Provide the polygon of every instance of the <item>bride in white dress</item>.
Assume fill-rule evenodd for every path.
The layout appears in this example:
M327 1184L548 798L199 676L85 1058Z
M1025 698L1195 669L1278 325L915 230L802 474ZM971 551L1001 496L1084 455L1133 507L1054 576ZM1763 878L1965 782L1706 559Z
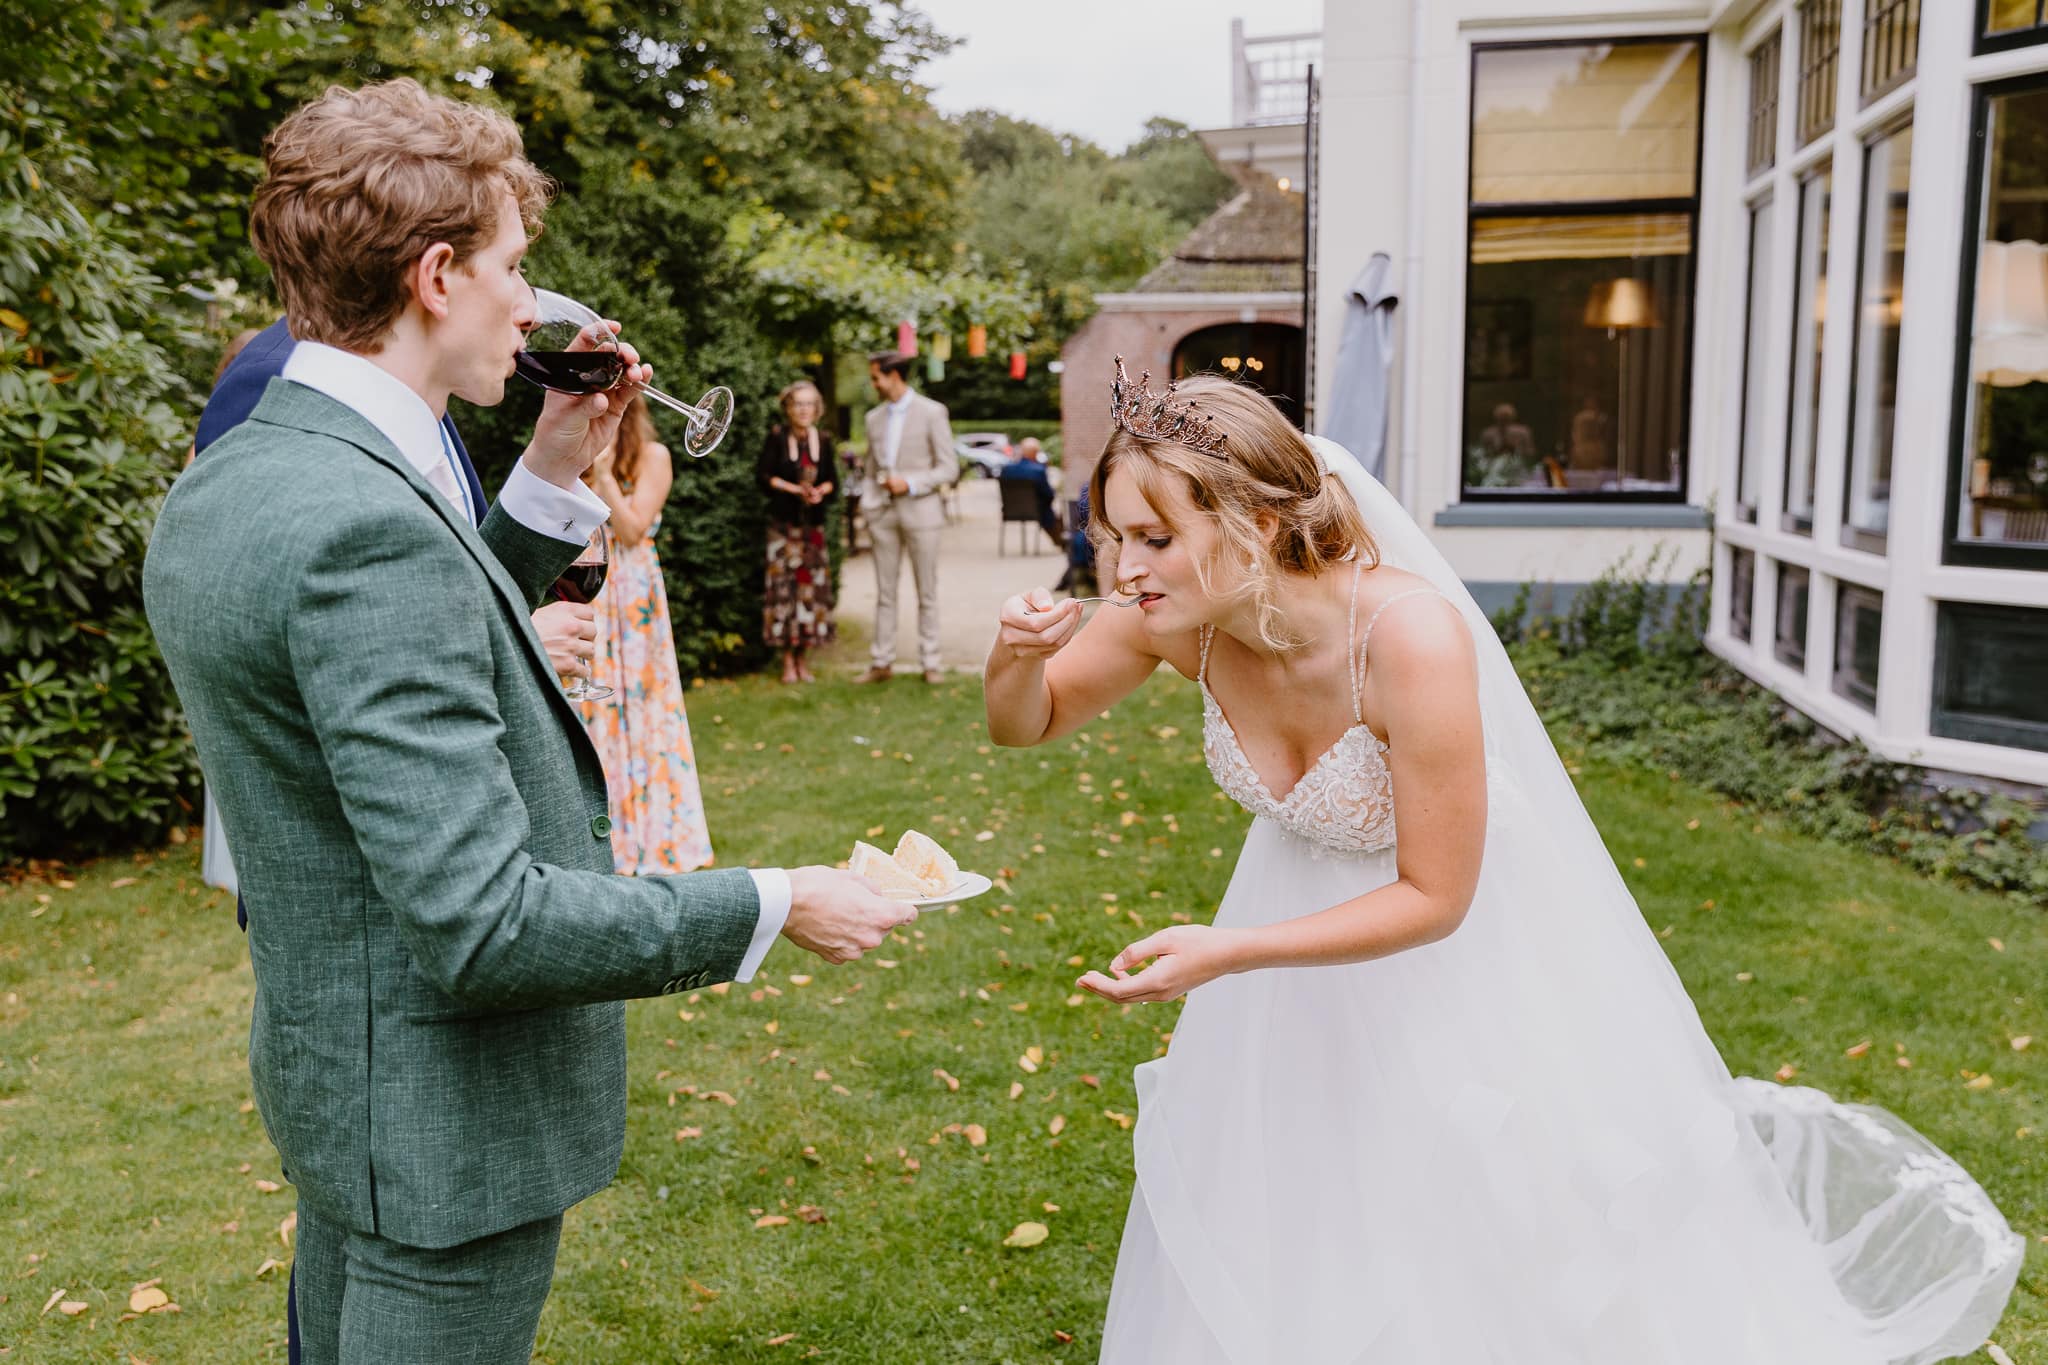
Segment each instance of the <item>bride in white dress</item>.
M990 736L1011 746L1057 739L1141 685L1162 660L1202 685L1205 752L1219 786L1256 816L1213 925L1179 925L1141 939L1081 984L1112 1001L1187 999L1166 1058L1137 1067L1136 1183L1112 1291L1101 1360L1117 1365L1916 1365L1970 1353L1996 1324L2017 1277L2024 1246L1968 1174L1893 1116L1804 1089L1731 1077L1615 869L1484 616L1400 505L1337 446L1301 437L1263 397L1223 380L1199 377L1159 396L1126 381L1118 364L1117 424L1090 487L1107 575L1141 605L1083 614L1038 590L1007 602L985 675Z

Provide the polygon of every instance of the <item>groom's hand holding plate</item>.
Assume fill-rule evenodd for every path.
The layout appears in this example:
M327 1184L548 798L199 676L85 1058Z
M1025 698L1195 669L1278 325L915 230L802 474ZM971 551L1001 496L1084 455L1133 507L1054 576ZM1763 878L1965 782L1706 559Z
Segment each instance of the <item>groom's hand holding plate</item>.
M870 881L850 873L818 865L790 870L791 906L781 934L797 945L833 964L848 962L879 946L894 929L917 919L917 907L879 895Z

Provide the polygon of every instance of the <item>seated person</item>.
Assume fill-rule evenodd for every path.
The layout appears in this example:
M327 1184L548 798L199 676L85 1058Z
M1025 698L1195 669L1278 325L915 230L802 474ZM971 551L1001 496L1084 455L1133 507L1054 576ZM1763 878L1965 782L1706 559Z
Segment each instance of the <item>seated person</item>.
M1002 481L1020 481L1034 484L1037 495L1037 522L1057 548L1064 550L1068 544L1060 525L1054 490L1041 443L1036 437L1026 437L1020 446L1017 457L1004 467L999 476Z
M1500 403L1493 410L1493 424L1482 430L1481 437L1483 447L1489 456L1509 455L1521 461L1533 461L1535 457L1535 445L1530 428L1519 421L1517 410L1510 403Z

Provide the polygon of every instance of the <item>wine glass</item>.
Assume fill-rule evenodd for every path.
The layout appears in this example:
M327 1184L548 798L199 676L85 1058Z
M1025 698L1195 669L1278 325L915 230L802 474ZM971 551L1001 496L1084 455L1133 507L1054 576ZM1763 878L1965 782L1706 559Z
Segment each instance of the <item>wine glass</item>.
M603 589L608 573L608 563L605 532L601 526L592 536L576 559L555 581L552 591L557 600L580 604L591 604ZM613 695L613 688L593 683L588 678L573 678L566 684L564 695L572 701L597 700Z
M600 392L617 386L625 375L625 365L608 328L598 328L596 349L570 350L577 337L602 320L596 312L566 295L535 288L536 320L527 332L524 347L514 360L517 374L544 389L573 394ZM650 386L637 386L639 393L682 414L689 420L682 446L692 458L702 458L714 450L730 427L734 402L731 390L721 385L708 390L694 406Z

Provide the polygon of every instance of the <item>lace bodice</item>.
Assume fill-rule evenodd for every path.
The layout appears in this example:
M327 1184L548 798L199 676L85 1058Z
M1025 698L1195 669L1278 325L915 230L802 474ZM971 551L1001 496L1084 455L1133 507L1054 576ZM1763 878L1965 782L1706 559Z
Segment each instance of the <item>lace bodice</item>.
M1378 616L1397 600L1434 591L1419 587L1390 596L1369 619L1355 646L1346 645L1351 670L1354 724L1317 758L1285 796L1276 796L1254 769L1226 715L1207 686L1207 664L1214 630L1203 629L1198 677L1204 709L1204 750L1209 768L1220 789L1253 815L1271 820L1289 832L1335 853L1362 854L1392 848L1396 842L1394 802L1387 747L1363 721L1361 690L1367 643Z

